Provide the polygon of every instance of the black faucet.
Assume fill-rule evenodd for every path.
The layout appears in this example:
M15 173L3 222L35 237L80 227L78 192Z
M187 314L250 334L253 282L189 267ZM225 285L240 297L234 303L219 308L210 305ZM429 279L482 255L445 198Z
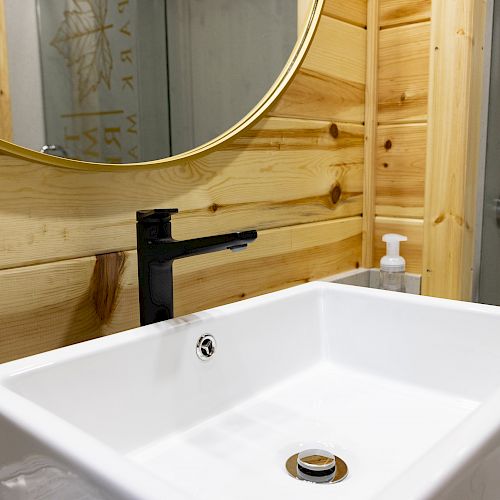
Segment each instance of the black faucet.
M171 215L177 213L179 209L157 209L137 211L137 244L139 287L140 317L141 326L173 318L173 283L172 264L175 259L227 249L237 251L245 248L257 238L257 232L253 230L181 241L177 241L172 238L171 225Z

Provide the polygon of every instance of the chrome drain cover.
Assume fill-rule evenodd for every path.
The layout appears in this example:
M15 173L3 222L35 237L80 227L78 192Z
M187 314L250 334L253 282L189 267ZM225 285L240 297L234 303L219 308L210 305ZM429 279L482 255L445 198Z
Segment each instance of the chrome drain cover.
M341 481L347 477L348 473L348 468L346 463L340 457L335 456L331 453L324 450L311 449L292 455L286 462L286 469L289 475L297 479L314 483L323 484L333 484Z
M210 359L215 353L217 345L215 339L212 335L206 334L200 337L197 342L196 351L197 355L200 359L204 361Z

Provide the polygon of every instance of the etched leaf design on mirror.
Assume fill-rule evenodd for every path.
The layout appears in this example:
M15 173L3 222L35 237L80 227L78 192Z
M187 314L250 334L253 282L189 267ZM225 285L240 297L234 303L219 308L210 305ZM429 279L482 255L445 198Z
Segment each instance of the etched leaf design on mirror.
M110 44L105 31L113 26L106 24L107 8L107 0L73 0L75 10L68 10L64 12L64 19L61 23L56 34L51 43L65 59L68 66L74 70L77 76L78 84L78 96L80 103L91 93L96 91L100 83L104 82L109 89L111 85L111 74L113 63Z

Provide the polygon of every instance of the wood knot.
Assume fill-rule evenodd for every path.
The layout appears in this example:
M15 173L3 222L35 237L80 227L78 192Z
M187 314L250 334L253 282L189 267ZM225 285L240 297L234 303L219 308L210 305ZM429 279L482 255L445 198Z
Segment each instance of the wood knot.
M403 92L400 96L400 101L403 102L406 100L406 94Z
M385 162L384 161L383 166L384 168L388 168L389 166L389 164Z
M391 149L392 147L392 142L391 140L387 140L384 145L385 150L387 151Z
M445 216L442 214L440 215L434 220L434 224L438 224L442 223L445 219Z
M358 262L355 263L355 267L357 270L360 266L360 263Z
M339 131L338 127L334 122L330 127L330 132L331 136L335 139L337 139L339 135Z
M105 254L97 255L93 273L90 285L90 293L96 314L103 325L109 322L116 306L118 293L120 286L120 281L123 274L126 256L123 252L117 252Z
M214 203L208 207L208 210L213 213L214 213L218 210L219 206L215 203Z
M331 202L335 205L336 204L337 204L341 197L342 193L342 192L341 188L339 184L335 184L331 190L330 195Z

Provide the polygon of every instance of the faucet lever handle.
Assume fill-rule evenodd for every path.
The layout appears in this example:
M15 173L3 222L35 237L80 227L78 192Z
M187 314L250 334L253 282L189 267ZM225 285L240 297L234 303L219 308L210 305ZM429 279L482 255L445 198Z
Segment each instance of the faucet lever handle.
M178 213L179 210L176 208L166 208L164 209L141 210L136 212L136 218L137 222L144 221L156 222L165 221L170 221L171 215Z

